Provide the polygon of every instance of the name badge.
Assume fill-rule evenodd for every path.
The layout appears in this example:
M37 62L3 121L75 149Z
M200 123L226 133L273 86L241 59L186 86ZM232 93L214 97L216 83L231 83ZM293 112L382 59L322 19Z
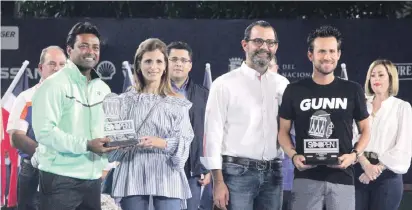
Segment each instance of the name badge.
M304 139L304 155L306 159L305 164L308 165L338 165L339 163L338 159L339 155L339 139Z

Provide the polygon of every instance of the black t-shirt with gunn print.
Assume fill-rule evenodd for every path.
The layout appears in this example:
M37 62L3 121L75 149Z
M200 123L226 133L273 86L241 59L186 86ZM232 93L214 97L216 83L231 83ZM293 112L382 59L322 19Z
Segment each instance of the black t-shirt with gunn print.
M361 86L357 83L336 78L329 85L320 85L315 83L311 78L306 78L288 85L284 93L280 110L279 111L279 116L284 119L291 120L294 124L296 136L296 152L303 155L304 149L304 139L339 139L339 155L350 153L352 149L352 140L353 134L352 132L353 120L360 121L366 119L369 115L367 111L364 92ZM325 181L338 184L354 185L354 173L352 165L345 170L319 165L317 167L303 171L299 171L295 168L295 178L302 178L321 181Z

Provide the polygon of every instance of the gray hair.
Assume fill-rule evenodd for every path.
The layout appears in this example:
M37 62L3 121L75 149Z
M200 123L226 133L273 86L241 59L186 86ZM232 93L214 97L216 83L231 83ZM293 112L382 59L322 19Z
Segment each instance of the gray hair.
M47 54L48 50L52 49L56 49L60 50L63 54L65 54L64 50L61 47L54 45L50 46L49 46L43 49L41 53L40 58L39 64L43 64L45 60L46 52Z
M272 59L275 63L277 65L278 65L277 58L275 54Z

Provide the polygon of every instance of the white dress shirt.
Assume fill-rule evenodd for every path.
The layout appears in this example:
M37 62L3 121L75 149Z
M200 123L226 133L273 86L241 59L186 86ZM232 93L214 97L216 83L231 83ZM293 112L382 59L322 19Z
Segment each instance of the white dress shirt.
M390 170L398 174L405 174L408 170L410 166L412 154L412 139L410 130L412 127L412 110L411 105L407 102L392 96L382 102L381 106L375 116L370 115L371 139L365 151L377 153L379 161L385 165ZM372 103L372 98L368 98L367 102L367 106L369 113L372 113L373 108Z
M277 121L278 111L284 91L289 82L286 78L274 72L268 71L261 76L256 70L252 69L243 63L240 68L236 69L217 78L212 84L210 90L205 114L204 147L204 153L201 159L202 164L208 169L222 169L222 155L248 158L258 160L271 160L275 158L283 158L283 152L277 143L277 132L278 128Z
M26 133L29 127L29 122L27 122L25 118L28 111L28 109L31 105L32 100L31 100L34 94L40 85L42 83L38 83L38 84L20 93L17 97L13 104L8 121L7 126L7 131L10 135L12 131L18 130Z
M31 121L30 115L28 115L28 111L31 106L33 96L36 90L41 86L42 78L39 83L32 87L20 93L14 101L8 120L7 126L6 130L11 137L12 132L19 131L25 132L27 134ZM20 161L21 155L28 158L28 154L23 154L23 152L19 151L20 155L19 154L18 166L20 166ZM33 158L35 159L33 167L37 168L38 162L37 164L36 154L33 154Z

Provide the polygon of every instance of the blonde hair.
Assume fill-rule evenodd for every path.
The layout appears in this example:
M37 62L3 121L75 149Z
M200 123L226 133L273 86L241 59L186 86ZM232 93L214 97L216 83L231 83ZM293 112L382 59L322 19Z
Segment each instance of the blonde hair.
M142 42L139 46L136 52L134 59L134 69L135 73L134 76L136 79L136 83L135 88L137 92L141 93L146 85L144 77L141 70L140 66L143 56L146 52L152 52L156 50L161 51L164 56L164 62L166 63L166 67L163 74L161 78L160 84L158 88L158 93L164 97L169 95L176 96L176 94L173 90L171 86L170 77L167 71L168 69L168 61L167 50L166 44L159 39L155 38L149 38Z
M388 87L389 96L395 96L398 94L399 88L399 81L397 69L393 63L389 60L383 59L380 59L373 61L369 67L366 78L365 85L365 92L367 96L372 96L376 93L374 93L370 83L371 75L372 71L376 66L381 65L386 69L389 76L389 89Z

